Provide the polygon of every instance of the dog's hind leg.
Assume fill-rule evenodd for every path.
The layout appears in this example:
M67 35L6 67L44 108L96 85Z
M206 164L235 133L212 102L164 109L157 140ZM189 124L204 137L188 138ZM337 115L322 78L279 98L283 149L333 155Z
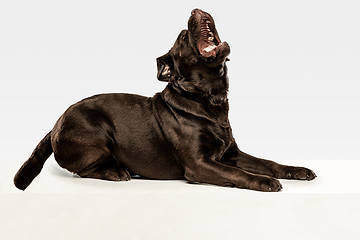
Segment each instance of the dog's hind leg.
M117 146L114 135L115 128L112 121L109 112L105 111L104 103L102 101L106 101L105 96L100 96L86 99L70 107L59 119L52 130L53 134L51 140L55 158L59 165L71 172L85 178L92 178L115 181L121 181L130 180L130 174L114 156L114 150ZM97 102L96 98L103 98L99 103Z
M67 164L66 166L61 166L83 178L92 178L104 180L115 181L130 181L131 177L128 171L124 168L119 166L116 161L113 157L102 156L96 159L96 154L92 154L91 157L89 153L79 158L71 164Z
M110 150L106 146L85 144L80 142L71 142L71 144L64 142L57 145L54 152L55 158L59 165L64 168L71 172L76 174L84 178L93 178L105 180L116 181L127 181L131 179L129 172L119 164L113 156Z
M111 166L110 164L108 165L101 165L96 167L92 169L88 169L81 171L77 173L80 177L85 178L92 178L105 180L116 181L128 181L132 178L131 177L128 171L124 168L119 167L115 166Z

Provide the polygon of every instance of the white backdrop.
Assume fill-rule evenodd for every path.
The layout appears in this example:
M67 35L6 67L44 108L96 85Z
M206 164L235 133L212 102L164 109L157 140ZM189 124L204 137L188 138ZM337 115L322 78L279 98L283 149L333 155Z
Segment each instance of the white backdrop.
M69 105L90 95L108 92L128 92L150 96L164 88L165 84L157 81L155 58L167 52L181 30L187 27L187 21L192 9L198 7L212 14L215 19L221 39L228 42L232 50L229 63L231 124L239 146L245 151L261 157L286 160L299 159L336 159L360 159L358 148L360 130L359 91L360 69L360 28L359 4L355 1L227 1L219 2L190 0L177 5L164 1L132 1L124 3L117 1L1 1L0 6L0 68L1 90L0 100L1 114L1 159L26 159L40 139L50 130L57 119Z
M232 50L229 63L231 124L239 146L245 151L258 156L277 159L360 159L358 148L360 129L359 92L360 70L360 28L359 4L355 1L224 1L220 3L191 0L172 5L165 1L131 1L124 4L119 1L1 1L0 6L0 26L1 132L2 149L1 159L26 158L41 138L50 130L57 119L69 105L90 95L108 92L128 92L150 96L164 88L165 84L157 81L155 58L167 52L181 30L187 27L187 21L193 8L198 7L212 14L215 19L221 39L228 42Z

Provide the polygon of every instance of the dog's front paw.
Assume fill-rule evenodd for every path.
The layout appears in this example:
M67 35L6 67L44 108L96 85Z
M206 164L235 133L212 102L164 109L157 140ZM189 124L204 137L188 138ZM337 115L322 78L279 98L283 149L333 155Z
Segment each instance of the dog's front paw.
M263 176L255 176L253 179L248 182L248 184L247 188L254 190L266 192L277 192L281 190L282 188L282 186L280 182L276 179L271 177Z
M312 180L316 178L316 174L311 170L307 168L299 167L292 167L288 166L286 170L285 177L283 178L289 179L304 180L308 180L308 181Z

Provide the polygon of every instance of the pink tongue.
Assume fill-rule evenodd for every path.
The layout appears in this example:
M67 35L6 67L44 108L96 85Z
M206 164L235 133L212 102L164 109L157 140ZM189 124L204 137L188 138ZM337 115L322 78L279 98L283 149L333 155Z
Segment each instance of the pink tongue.
M205 57L209 57L217 55L215 54L217 53L213 50L216 49L217 46L214 44L211 45L207 46L207 47L202 49L200 54Z
M209 52L216 48L216 45L211 45L203 49L203 51L208 52Z

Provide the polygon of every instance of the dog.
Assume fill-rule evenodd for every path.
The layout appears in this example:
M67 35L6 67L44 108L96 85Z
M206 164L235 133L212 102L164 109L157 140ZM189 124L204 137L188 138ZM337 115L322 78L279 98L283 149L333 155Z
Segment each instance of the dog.
M53 153L59 166L84 178L92 178L115 181L128 181L135 175L150 179L185 179L193 183L202 183L268 192L277 192L283 188L278 178L287 179L312 180L317 176L311 169L282 165L269 160L257 158L240 151L234 139L228 118L229 105L227 95L229 85L226 62L229 61L230 47L227 42L221 42L214 20L211 15L199 9L194 9L188 21L188 29L181 31L173 47L164 55L156 59L157 63L157 80L167 82L166 89L150 98L138 95L118 93L96 95L85 99L69 107L58 120L53 128L39 143L28 160L24 163L15 176L14 183L17 188L24 190L40 172L47 158Z

